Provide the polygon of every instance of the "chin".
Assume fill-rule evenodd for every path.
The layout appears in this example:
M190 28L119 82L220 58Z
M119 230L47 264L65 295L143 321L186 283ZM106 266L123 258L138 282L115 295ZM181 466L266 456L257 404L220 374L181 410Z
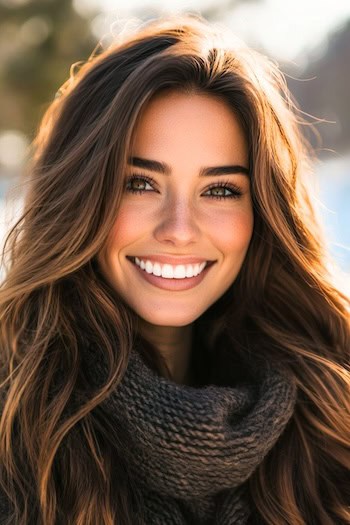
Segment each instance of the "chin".
M199 316L188 315L188 316L181 315L177 316L173 315L158 315L149 316L149 313L145 316L138 314L140 318L141 318L148 323L155 326L163 326L180 327L188 325L194 322Z

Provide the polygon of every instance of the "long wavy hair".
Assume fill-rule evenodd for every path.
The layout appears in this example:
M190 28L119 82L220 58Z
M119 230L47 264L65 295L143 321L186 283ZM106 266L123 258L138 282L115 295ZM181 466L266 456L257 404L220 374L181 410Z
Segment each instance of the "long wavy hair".
M45 113L33 145L33 158L27 177L23 213L5 239L6 273L0 293L1 398L0 445L1 487L11 505L10 524L136 525L144 523L137 484L128 472L128 438L103 415L103 402L123 378L132 346L138 341L136 316L100 274L96 257L107 241L123 197L125 173L136 121L153 94L169 89L189 93L205 93L225 101L239 119L248 140L255 230L241 271L229 290L195 322L197 332L210 347L219 346L243 359L264 359L277 363L294 376L298 389L297 407L285 432L251 477L248 484L256 522L278 525L350 524L350 436L349 299L337 289L327 271L327 255L307 184L311 154L301 132L302 117L287 89L284 77L274 63L234 38L221 26L209 23L199 15L191 13L152 20L118 39L106 49L95 50L89 59L73 71ZM82 346L87 338L107 357L109 374L101 388L91 388L84 375ZM155 348L142 341L153 367L160 374L165 373Z

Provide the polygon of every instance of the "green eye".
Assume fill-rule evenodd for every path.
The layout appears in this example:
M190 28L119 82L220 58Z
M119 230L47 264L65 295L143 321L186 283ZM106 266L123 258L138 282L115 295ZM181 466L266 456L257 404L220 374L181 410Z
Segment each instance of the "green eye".
M215 183L209 187L207 191L215 190L219 192L220 193L215 193L210 197L220 199L225 198L223 199L230 198L239 198L242 194L242 193L241 189L231 183L225 182L223 183L219 183L215 184ZM225 193L228 191L230 193Z
M243 193L241 189L237 186L229 181L218 183L213 183L206 191L206 193L215 190L211 195L203 195L212 199L237 199L241 197ZM138 175L134 174L127 178L125 188L126 191L133 194L142 194L148 192L154 191L154 187L156 184L155 180L150 177L143 175ZM146 189L147 184L152 187L150 189ZM139 186L140 187L135 187L134 183Z

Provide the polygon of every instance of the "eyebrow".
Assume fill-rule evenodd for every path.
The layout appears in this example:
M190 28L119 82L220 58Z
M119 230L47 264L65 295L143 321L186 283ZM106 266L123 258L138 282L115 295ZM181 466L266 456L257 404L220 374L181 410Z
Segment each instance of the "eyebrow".
M157 172L168 176L171 174L171 170L170 166L163 162L143 158L139 157L129 157L128 162L130 164L137 167ZM243 166L239 165L223 165L225 166L209 167L202 167L200 170L199 176L215 176L227 174L238 174L240 173L245 175L250 176L249 169Z

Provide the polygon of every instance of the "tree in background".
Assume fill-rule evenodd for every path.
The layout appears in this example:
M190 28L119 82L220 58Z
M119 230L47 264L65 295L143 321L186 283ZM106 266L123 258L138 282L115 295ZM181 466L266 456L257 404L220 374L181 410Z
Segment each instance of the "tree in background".
M22 131L31 140L35 134L38 123L44 111L53 98L58 87L62 85L69 75L70 66L77 62L86 60L97 45L98 39L91 30L91 20L98 14L98 9L90 9L86 16L81 16L74 7L72 0L0 0L0 98L2 108L0 114L0 132L9 129ZM209 19L215 19L244 1L257 2L262 0L220 0L200 12ZM144 20L157 16L160 12L148 6L146 1L143 7L132 11L132 15ZM122 0L115 0L115 8L118 12L118 3Z
M89 22L78 14L73 8L71 0L0 0L0 75L1 97L0 130L15 129L23 132L31 139L35 133L39 119L54 96L57 89L69 75L70 64L87 58L97 42L91 32Z
M88 9L83 16L74 8L73 0L0 0L0 134L8 129L17 130L23 133L31 140L35 134L39 120L58 89L68 78L71 65L87 59L95 48L99 39L92 31L91 23L99 13L97 8ZM320 118L335 122L335 124L322 124L317 126L325 148L333 148L338 151L350 149L350 106L348 102L348 95L350 83L350 22L328 38L328 47L323 55L315 60L310 52L308 59L308 66L303 72L295 74L299 78L313 78L313 81L301 82L289 77L287 83L303 111ZM233 10L240 4L249 2L257 3L263 0L214 0L199 12L209 20L225 21L225 15ZM146 0L142 7L131 10L131 16L143 20L156 17L162 12L156 6L151 6ZM121 10L123 0L115 0L115 18ZM287 65L281 69L287 73L291 69ZM79 1L75 0L75 6L79 6ZM312 133L309 139L314 143ZM113 22L113 14L109 20ZM87 7L92 2L86 2Z
M308 65L299 77L311 80L301 82L291 77L287 79L289 87L304 110L310 114L327 121L317 126L322 138L322 146L340 152L348 152L350 148L350 106L349 102L350 86L350 19L344 25L333 32L327 37L324 43L325 52L315 57L312 49L308 55ZM311 141L316 145L316 141Z

